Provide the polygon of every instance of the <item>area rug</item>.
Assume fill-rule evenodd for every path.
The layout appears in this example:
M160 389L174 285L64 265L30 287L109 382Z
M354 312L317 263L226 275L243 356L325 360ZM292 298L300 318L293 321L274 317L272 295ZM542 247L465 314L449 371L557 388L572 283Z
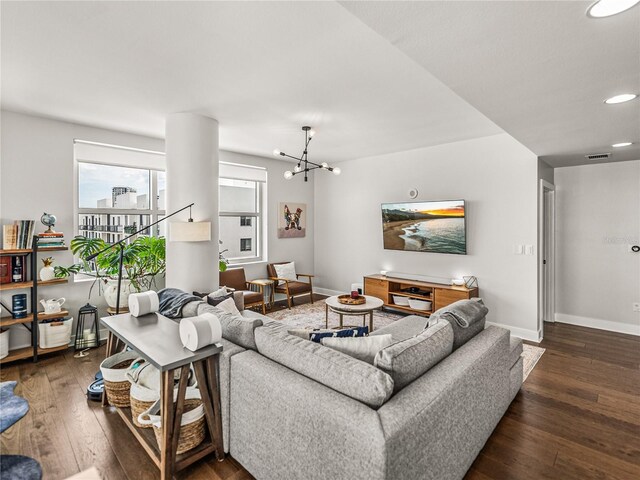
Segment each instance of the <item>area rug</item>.
M526 344L523 344L523 352L521 355L523 359L523 381L526 380L528 376L536 365L542 356L545 351L544 348L534 346Z
M25 399L14 394L14 390L17 383L16 381L9 381L0 383L0 434L10 427L24 416L29 411L29 404Z
M325 305L324 301L320 301L313 304L305 304L288 309L280 310L275 312L267 313L267 316L295 328L325 328ZM392 323L403 316L385 311L375 310L373 316L374 322L374 330L383 327ZM363 325L363 316L344 316L343 318L343 324L352 326L355 325L359 326ZM339 314L329 311L329 328L334 327L339 325ZM367 314L365 325L368 325L369 316Z

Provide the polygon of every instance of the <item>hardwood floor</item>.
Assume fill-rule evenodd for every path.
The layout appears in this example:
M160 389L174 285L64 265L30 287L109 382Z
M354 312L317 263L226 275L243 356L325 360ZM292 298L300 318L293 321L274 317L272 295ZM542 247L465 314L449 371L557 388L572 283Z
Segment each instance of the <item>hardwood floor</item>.
M507 479L596 479L628 480L640 478L640 338L632 336L561 324L546 325L545 338L541 345L546 351L466 476L468 480ZM30 400L30 412L1 436L1 453L24 454L35 458L42 464L46 480L63 479L95 465L105 479L133 480L158 478L158 471L113 410L86 400L85 391L97 370L104 353L104 347L81 359L74 359L72 350L42 358L38 364L23 361L1 368L1 381L19 380L16 393ZM244 480L253 478L234 460L230 458L223 462L203 461L178 474L177 479Z

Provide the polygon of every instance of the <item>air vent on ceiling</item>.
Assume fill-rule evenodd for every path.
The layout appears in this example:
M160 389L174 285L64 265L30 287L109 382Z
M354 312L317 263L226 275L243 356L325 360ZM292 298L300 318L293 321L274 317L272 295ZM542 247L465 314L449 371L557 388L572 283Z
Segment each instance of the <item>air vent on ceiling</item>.
M589 159L589 160L606 159L610 157L611 155L611 153L599 153L595 154L591 154L585 155L585 158Z

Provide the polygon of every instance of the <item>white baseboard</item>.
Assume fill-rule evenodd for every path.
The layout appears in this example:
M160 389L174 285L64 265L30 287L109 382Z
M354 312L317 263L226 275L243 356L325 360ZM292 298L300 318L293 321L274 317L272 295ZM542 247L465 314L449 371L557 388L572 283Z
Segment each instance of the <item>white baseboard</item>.
M335 290L328 289L322 288L314 287L314 293L316 293L329 296L340 295L348 293L349 292L343 292Z
M542 340L542 336L540 331L520 328L498 323L492 322L485 322L489 325L493 325L510 330L512 335L523 339L529 341L533 342L538 343Z
M587 327L615 332L640 336L640 322L634 325L625 323L608 320L558 313L555 313L555 322Z

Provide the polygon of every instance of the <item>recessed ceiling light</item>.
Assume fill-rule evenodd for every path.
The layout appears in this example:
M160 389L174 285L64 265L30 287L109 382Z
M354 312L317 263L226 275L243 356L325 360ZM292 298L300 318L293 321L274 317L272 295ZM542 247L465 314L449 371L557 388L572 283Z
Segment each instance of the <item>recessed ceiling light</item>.
M608 17L625 11L631 8L635 5L640 2L640 0L600 0L588 7L587 16L594 18Z
M620 143L612 144L612 147L617 148L619 148L628 146L632 145L632 142L622 142Z
M614 96L610 98L606 99L604 103L609 104L615 104L627 102L632 100L638 97L638 95L637 94L633 94L625 93L627 94L622 94Z

